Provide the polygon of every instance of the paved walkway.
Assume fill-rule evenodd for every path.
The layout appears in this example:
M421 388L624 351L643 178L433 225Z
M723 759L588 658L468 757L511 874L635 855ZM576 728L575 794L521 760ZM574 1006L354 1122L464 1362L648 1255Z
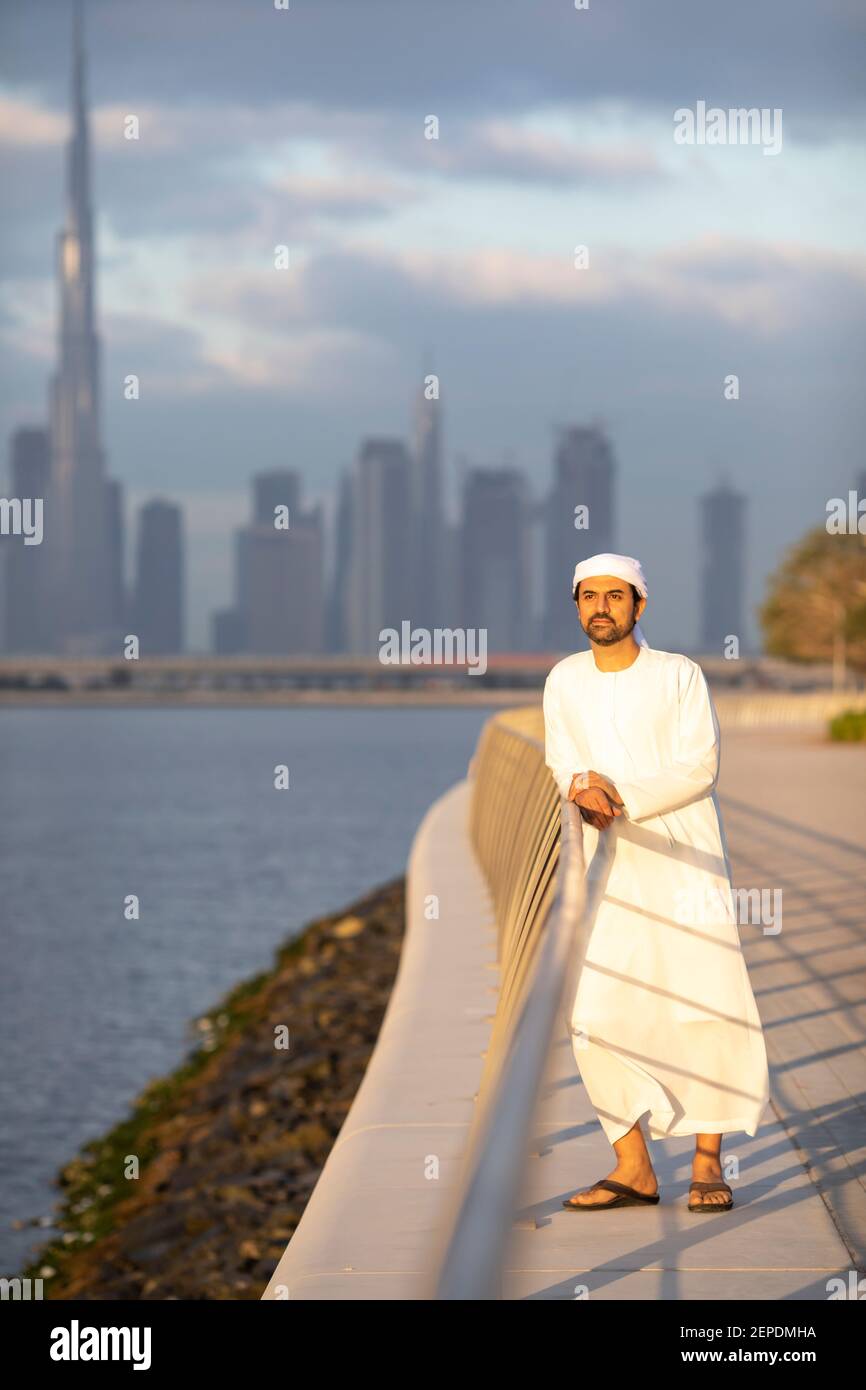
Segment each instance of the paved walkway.
M771 1073L771 1104L754 1139L740 1131L722 1142L722 1160L736 1158L739 1176L730 1178L736 1205L731 1212L695 1215L686 1210L693 1138L660 1141L649 1144L663 1199L657 1207L573 1214L560 1207L565 1197L611 1170L614 1157L579 1079L567 1034L552 1047L539 1119L539 1154L532 1162L503 1287L504 1298L574 1299L583 1293L602 1299L827 1299L829 1281L866 1265L866 748L828 744L807 730L724 732L720 797L737 888L782 889L782 931L765 935L760 924L741 923L740 932L765 1033Z

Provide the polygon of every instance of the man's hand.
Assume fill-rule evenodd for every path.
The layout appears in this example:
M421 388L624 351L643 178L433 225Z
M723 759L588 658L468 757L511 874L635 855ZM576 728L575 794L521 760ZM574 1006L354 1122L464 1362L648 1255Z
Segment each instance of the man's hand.
M615 817L624 814L621 809L624 804L613 783L606 777L593 771L584 773L574 774L567 799L572 800L578 805L582 816L588 823L601 830L609 827Z
M603 830L609 827L616 815L622 815L621 810L612 802L604 791L599 788L591 788L578 792L573 799L578 806L583 819L599 830Z
M576 774L572 784L578 789L599 788L605 792L610 800L619 806L624 806L623 801L611 779L592 770L584 773Z

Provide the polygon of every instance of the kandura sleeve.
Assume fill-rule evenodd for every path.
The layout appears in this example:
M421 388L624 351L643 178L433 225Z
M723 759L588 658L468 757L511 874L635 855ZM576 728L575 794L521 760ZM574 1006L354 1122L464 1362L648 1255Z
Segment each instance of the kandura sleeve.
M578 754L573 742L566 729L561 709L558 692L553 681L548 675L543 692L543 706L545 733L545 763L550 769L563 797L567 796L574 773L581 770Z
M697 663L683 664L678 677L679 702L676 757L667 768L657 773L617 784L629 820L638 821L678 809L710 793L718 781L720 739L718 722L705 677Z

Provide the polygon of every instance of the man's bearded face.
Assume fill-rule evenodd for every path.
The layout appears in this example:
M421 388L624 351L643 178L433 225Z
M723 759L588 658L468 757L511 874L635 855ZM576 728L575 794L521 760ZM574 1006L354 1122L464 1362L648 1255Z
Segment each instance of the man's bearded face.
M630 585L618 580L603 576L598 580L581 580L579 596L577 600L579 619L583 630L592 641L599 645L611 645L620 641L632 631L637 621L634 599Z

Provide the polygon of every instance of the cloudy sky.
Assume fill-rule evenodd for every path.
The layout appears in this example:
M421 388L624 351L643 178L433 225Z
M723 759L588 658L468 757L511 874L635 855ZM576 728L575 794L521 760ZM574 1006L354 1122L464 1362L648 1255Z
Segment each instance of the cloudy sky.
M645 630L652 645L689 650L697 635L699 543L696 498L723 476L749 494L749 604L784 551L864 469L866 7L856 0L730 0L725 6L670 0L510 0L292 0L287 10L262 0L88 0L86 25L99 267L98 309L103 348L104 432L110 471L125 483L130 505L163 494L183 503L189 544L190 642L206 645L210 612L231 594L231 530L248 516L248 476L258 468L298 467L310 498L328 499L365 433L405 435L427 352L441 381L449 487L464 464L522 466L537 497L548 487L555 425L599 421L608 428L619 464L617 548L642 558L651 590ZM56 340L53 237L62 220L71 22L68 0L1 3L0 154L7 199L2 229L0 436L43 417ZM781 110L782 150L766 155L761 144L677 144L673 111L698 106ZM142 400L124 401L123 377L141 377ZM740 400L724 400L724 377L739 376ZM289 246L289 270L274 269L275 245ZM574 246L588 246L589 268L575 269ZM128 116L139 118L140 139L123 139ZM438 119L438 140L424 139L429 117Z

